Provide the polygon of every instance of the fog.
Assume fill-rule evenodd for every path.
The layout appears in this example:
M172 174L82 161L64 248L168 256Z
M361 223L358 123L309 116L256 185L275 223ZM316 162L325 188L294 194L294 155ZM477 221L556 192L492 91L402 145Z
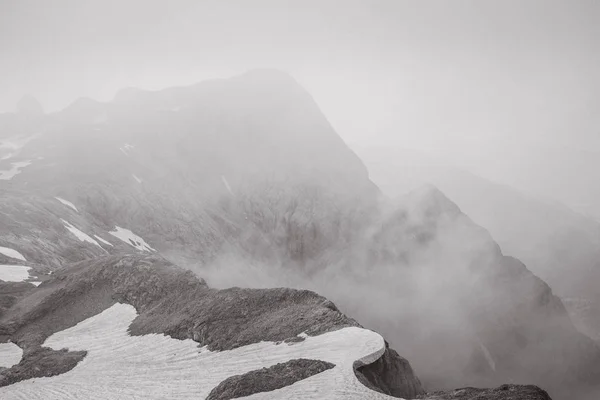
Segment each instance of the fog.
M600 76L600 5L595 0L429 1L186 1L125 0L92 1L60 0L52 2L7 0L0 3L0 111L11 111L21 96L31 92L48 111L59 110L81 95L105 101L112 98L118 89L131 86L152 89L197 82L208 78L225 77L257 67L272 67L288 71L311 92L340 135L348 142L357 146L374 143L420 149L480 173L491 179L561 201L577 211L600 218L600 193L596 187L600 141Z
M482 372L496 371L496 358L514 350L519 339L496 337L494 321L487 321L476 301L489 301L501 328L533 319L534 333L556 328L557 339L521 347L515 363L526 368L544 384L548 359L538 359L540 348L577 357L565 311L543 283L524 273L518 261L502 258L494 238L508 255L519 257L561 295L600 299L594 280L600 244L600 3L594 0L420 1L248 1L62 0L52 1L7 0L0 3L0 112L14 111L22 96L32 95L49 114L60 110L84 96L107 103L123 88L159 89L192 84L212 78L225 78L256 68L274 68L286 71L309 92L337 133L365 161L373 181L384 191L378 210L364 221L345 209L340 211L345 228L337 228L330 208L300 201L319 209L322 221L305 210L298 213L323 230L320 240L331 240L331 248L319 248L311 260L297 268L255 227L238 234L244 246L255 246L249 258L246 249L233 248L202 266L181 255L182 264L194 270L215 287L306 287L332 299L342 310L366 326L380 331L434 388L448 388L455 383L493 385L525 378L511 375L509 367L492 378ZM206 137L190 138L182 128L176 147L170 147L174 133L164 134L162 115L140 124L135 118L130 126L141 129L131 134L152 151L171 151L168 162L188 174L178 156L201 158L193 147L206 144ZM297 153L310 154L313 137L299 135L310 123L287 129L298 136L281 138L279 160L283 165ZM469 217L436 192L395 198L429 182L439 186ZM216 185L224 184L226 202L239 200L239 182L219 173ZM318 166L337 163L328 152L340 143L322 139ZM242 157L251 145L222 153L233 160L231 170L256 156ZM538 320L517 307L520 301L538 303L547 319ZM250 105L242 95L230 126L234 133ZM222 113L229 92L217 101L205 93L201 101ZM420 202L432 197L443 205L434 219ZM205 148L200 164L209 176L221 153L212 159ZM185 204L197 188L184 187L175 205ZM227 217L245 227L244 215L219 209ZM312 106L291 116L291 124L314 112ZM124 91L118 101L126 109L128 93L135 101L138 91ZM213 130L217 125L208 111L200 120ZM275 158L265 157L246 169L259 169ZM268 209L289 206L259 196L257 201L270 201ZM183 181L158 182L168 189L181 187ZM280 140L279 130L265 131L267 140ZM328 131L328 124L320 124L315 134ZM228 145L240 138L231 136L221 142ZM147 174L162 167L147 164ZM272 101L256 101L256 110ZM274 217L288 222L285 212ZM193 112L184 117L198 123ZM262 134L260 122L251 127ZM504 287L491 278L505 279ZM576 245L564 238L578 237ZM348 232L349 240L335 235Z

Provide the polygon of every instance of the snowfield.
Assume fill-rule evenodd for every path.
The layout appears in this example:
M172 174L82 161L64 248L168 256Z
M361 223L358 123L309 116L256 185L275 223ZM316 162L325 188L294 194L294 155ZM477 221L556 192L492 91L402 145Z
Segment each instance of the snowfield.
M19 363L22 357L23 352L20 347L13 343L0 343L0 368L9 368Z
M29 273L30 267L14 265L0 265L0 280L7 282L19 282L24 281L29 278Z
M89 353L75 368L64 374L52 377L30 379L0 388L0 397L4 400L31 399L204 399L211 390L226 378L297 358L318 359L333 363L336 367L278 390L253 395L246 398L264 399L394 399L389 396L370 390L358 381L353 370L354 361L360 360L366 364L377 360L384 353L384 340L379 334L365 329L351 327L313 337L304 336L305 340L294 344L263 342L227 351L212 352L190 340L176 340L164 335L129 336L126 330L137 314L133 306L122 304L117 304L103 312L80 323L73 327L50 336L43 345L54 349L85 350Z
M78 212L78 210L75 205L71 202L66 200L59 197L56 197L54 198L63 204L69 207L75 211Z
M8 257L21 260L22 261L26 261L25 257L19 252L13 249L0 246L0 253Z
M0 171L0 180L10 180L15 176L22 172L21 169L31 164L31 161L24 161L20 162L15 162L11 164L11 169L2 171L1 169Z
M97 235L95 235L93 236L101 242L111 247L114 247L111 243L101 237Z
M66 230L67 229L73 234L81 241L84 242L88 242L102 248L98 242L83 232L76 228L67 221L63 219L61 219L61 220L65 226Z
M134 148L134 146L127 143L125 143L124 146L120 147L119 148L119 149L124 155L129 156L129 151Z
M146 251L148 252L157 251L144 241L144 239L135 234L131 231L127 229L116 226L114 231L107 232L110 234L141 251Z
M221 178L223 183L225 187L232 196L233 194L233 192L230 185L225 176L222 175Z

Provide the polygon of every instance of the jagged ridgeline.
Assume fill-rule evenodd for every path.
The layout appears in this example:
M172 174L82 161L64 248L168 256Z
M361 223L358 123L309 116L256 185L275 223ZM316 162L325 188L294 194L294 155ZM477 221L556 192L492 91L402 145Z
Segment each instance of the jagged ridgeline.
M31 116L21 113L0 115L0 208L0 264L13 266L10 281L33 281L40 286L19 282L3 282L0 322L3 341L13 340L24 352L20 362L1 372L4 396L35 392L37 384L50 385L57 397L74 378L80 395L98 393L98 387L82 384L86 377L97 376L122 346L128 358L103 376L106 387L127 387L107 383L120 380L132 362L149 373L139 381L149 385L162 370L172 391L181 383L181 398L192 395L228 398L253 395L274 398L343 398L343 390L362 396L429 396L425 391L516 383L541 385L556 399L592 395L600 378L600 352L595 343L574 329L560 300L518 260L504 256L492 238L435 188L426 187L395 203L385 202L361 161L337 135L308 93L285 73L260 70L233 78L155 92L127 88L106 104L83 98L57 114ZM530 387L504 386L494 390L445 391L430 398L548 399L546 393ZM375 333L360 326L378 331L413 364L421 382L414 375L410 366ZM325 299L313 293L275 287L311 289L333 301L351 320ZM123 398L136 398L140 391L130 380L131 388L120 393ZM141 353L144 345L156 350L155 363ZM215 367L201 379L192 377L208 365ZM249 360L244 368L234 368L240 359ZM306 389L320 387L325 396ZM171 262L193 271L184 273ZM48 381L33 377L56 375ZM234 286L257 289L225 289Z

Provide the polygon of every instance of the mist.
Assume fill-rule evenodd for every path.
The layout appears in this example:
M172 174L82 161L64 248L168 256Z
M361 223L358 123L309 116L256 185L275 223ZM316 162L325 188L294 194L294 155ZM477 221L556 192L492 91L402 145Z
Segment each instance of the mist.
M190 269L216 289L237 286L255 288L289 287L312 290L332 300L342 311L366 327L381 333L400 354L410 361L428 389L450 389L458 385L492 386L508 382L539 384L562 396L574 383L555 380L577 366L596 379L585 351L595 354L600 338L600 314L582 317L572 304L600 305L600 184L600 3L594 0L320 1L235 0L227 1L158 0L58 1L10 0L0 3L0 112L33 120L22 132L0 118L0 159L18 157L27 145L35 166L52 167L56 161L77 187L60 188L68 199L93 186L86 174L134 180L144 189L132 191L122 182L108 194L92 188L83 202L104 229L120 218L152 241L173 244L161 249L168 259ZM134 175L123 159L108 166L115 149L137 142ZM46 116L70 127L66 133L35 124ZM42 170L30 186L53 180L51 171ZM547 365L565 354L565 367L556 372ZM273 87L259 89L267 74L275 74ZM259 68L228 85L220 81ZM278 103L286 98L299 107L290 111ZM85 148L87 139L97 144L92 150ZM80 136L82 125L94 132Z

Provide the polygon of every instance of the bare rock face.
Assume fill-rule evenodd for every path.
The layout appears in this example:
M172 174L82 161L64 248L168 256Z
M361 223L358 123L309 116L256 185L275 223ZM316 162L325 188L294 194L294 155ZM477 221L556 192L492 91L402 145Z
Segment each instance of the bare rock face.
M424 393L421 383L415 375L412 368L407 360L398 355L396 351L390 348L386 341L386 350L383 356L375 362L371 364L357 368L356 372L357 376L362 383L374 390L396 397L413 398Z
M300 380L304 379L332 368L336 366L330 363L318 360L297 359L282 363L277 364L271 367L228 378L211 391L206 400L227 400L251 395L257 393L266 392L288 386Z
M486 389L466 388L458 389L446 392L438 392L430 393L417 397L418 399L435 400L551 400L548 394L543 390L535 386L515 385L503 385L494 389Z
M25 354L19 364L4 370L0 370L0 387L9 385L23 380L41 377L48 377L58 375L67 372L76 366L86 355L85 351L70 352L65 349L59 351L41 347L33 350Z

